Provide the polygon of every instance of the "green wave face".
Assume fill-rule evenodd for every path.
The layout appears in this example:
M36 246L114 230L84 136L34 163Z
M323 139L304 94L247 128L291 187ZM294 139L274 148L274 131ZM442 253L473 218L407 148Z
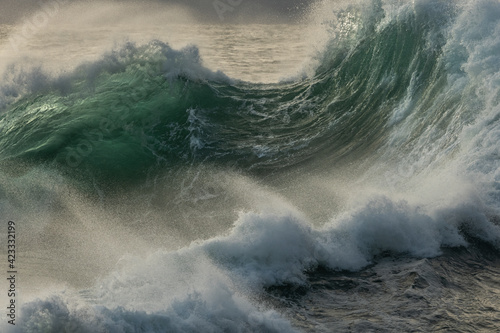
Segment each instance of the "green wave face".
M143 46L128 45L103 57L101 61L81 66L72 74L54 79L47 79L42 88L35 89L7 107L0 121L2 136L0 140L1 160L6 164L29 165L43 163L56 167L75 177L84 170L96 177L111 182L138 178L159 169L208 162L260 172L265 172L296 165L311 159L342 161L345 157L365 156L384 145L393 126L405 118L404 114L394 121L394 111L411 93L413 113L427 109L441 93L446 81L446 73L440 57L444 43L443 22L450 19L450 10L432 12L435 17L429 17L429 9L422 13L412 12L377 29L384 15L376 11L371 20L355 22L362 27L340 43L339 37L332 40L314 77L281 84L254 84L230 80L221 73L214 73L202 67L197 48L189 47L177 52L158 40ZM420 135L426 124L421 124L410 129L409 141ZM447 101L448 110L459 104L455 101ZM428 36L433 34L435 43L429 46ZM361 20L359 16L351 15L348 20Z

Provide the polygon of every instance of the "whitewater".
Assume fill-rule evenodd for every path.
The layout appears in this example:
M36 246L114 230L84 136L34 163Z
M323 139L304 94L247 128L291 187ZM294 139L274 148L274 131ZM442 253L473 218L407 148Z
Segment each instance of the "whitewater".
M428 332L432 331L497 332L500 328L500 3L496 0L428 1L320 1L296 23L250 24L202 24L180 9L104 3L93 8L88 4L58 2L45 24L33 17L40 27L28 31L24 25L0 25L0 205L2 248L7 248L7 221L16 221L17 275L17 325L10 325L2 314L0 332ZM8 291L7 274L0 285L1 292ZM10 301L2 294L2 308Z

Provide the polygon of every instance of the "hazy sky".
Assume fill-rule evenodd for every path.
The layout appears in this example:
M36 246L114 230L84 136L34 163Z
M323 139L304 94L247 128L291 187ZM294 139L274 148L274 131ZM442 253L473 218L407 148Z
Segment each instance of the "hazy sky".
M314 0L113 0L109 1L95 0L43 0L39 1L29 0L0 0L0 24L10 24L21 20L25 17L31 15L41 8L41 3L50 4L57 1L64 3L80 1L88 2L90 6L95 6L96 3L103 2L133 2L147 4L153 2L159 2L177 4L188 7L198 18L203 19L225 21L225 20L236 19L244 17L248 20L257 21L268 19L279 19L296 18Z

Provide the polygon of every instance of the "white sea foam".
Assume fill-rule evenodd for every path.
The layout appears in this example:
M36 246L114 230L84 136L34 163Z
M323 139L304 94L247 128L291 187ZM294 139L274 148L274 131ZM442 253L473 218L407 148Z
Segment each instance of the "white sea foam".
M460 232L466 230L468 234L482 239L500 248L500 227L492 225L476 205L464 203L456 206L430 211L403 201L394 201L386 197L372 197L367 203L335 218L319 229L311 227L300 214L291 211L287 214L249 213L242 214L228 235L194 243L190 246L176 251L158 251L146 257L128 256L121 259L115 271L99 281L94 287L79 293L67 291L25 304L22 311L24 319L23 332L33 332L40 328L56 331L64 327L72 327L81 333L99 330L114 332L128 331L153 332L166 330L177 332L205 330L211 332L234 331L253 331L288 332L293 330L289 322L276 312L254 302L264 286L285 284L307 284L306 272L320 265L335 270L358 270L370 264L376 255L387 254L412 256L418 258L439 256L442 246L467 246L466 242Z

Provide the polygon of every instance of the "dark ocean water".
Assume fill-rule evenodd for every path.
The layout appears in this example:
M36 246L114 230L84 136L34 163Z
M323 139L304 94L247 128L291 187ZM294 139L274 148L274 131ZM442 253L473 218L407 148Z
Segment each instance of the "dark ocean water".
M57 74L19 61L5 69L0 91L0 212L4 220L15 220L19 225L19 275L27 281L19 303L19 324L5 330L16 332L362 332L498 331L500 274L500 2L484 1L364 1L346 6L323 6L322 25L328 37L323 49L310 60L308 70L274 83L257 83L232 75L206 68L199 47L172 48L166 39L124 44L96 59ZM267 71L254 59L242 65L242 77L248 78ZM264 39L257 34L244 45L248 49L260 48ZM221 29L210 27L222 44ZM259 26L267 32L283 27ZM253 54L265 58L266 48Z

